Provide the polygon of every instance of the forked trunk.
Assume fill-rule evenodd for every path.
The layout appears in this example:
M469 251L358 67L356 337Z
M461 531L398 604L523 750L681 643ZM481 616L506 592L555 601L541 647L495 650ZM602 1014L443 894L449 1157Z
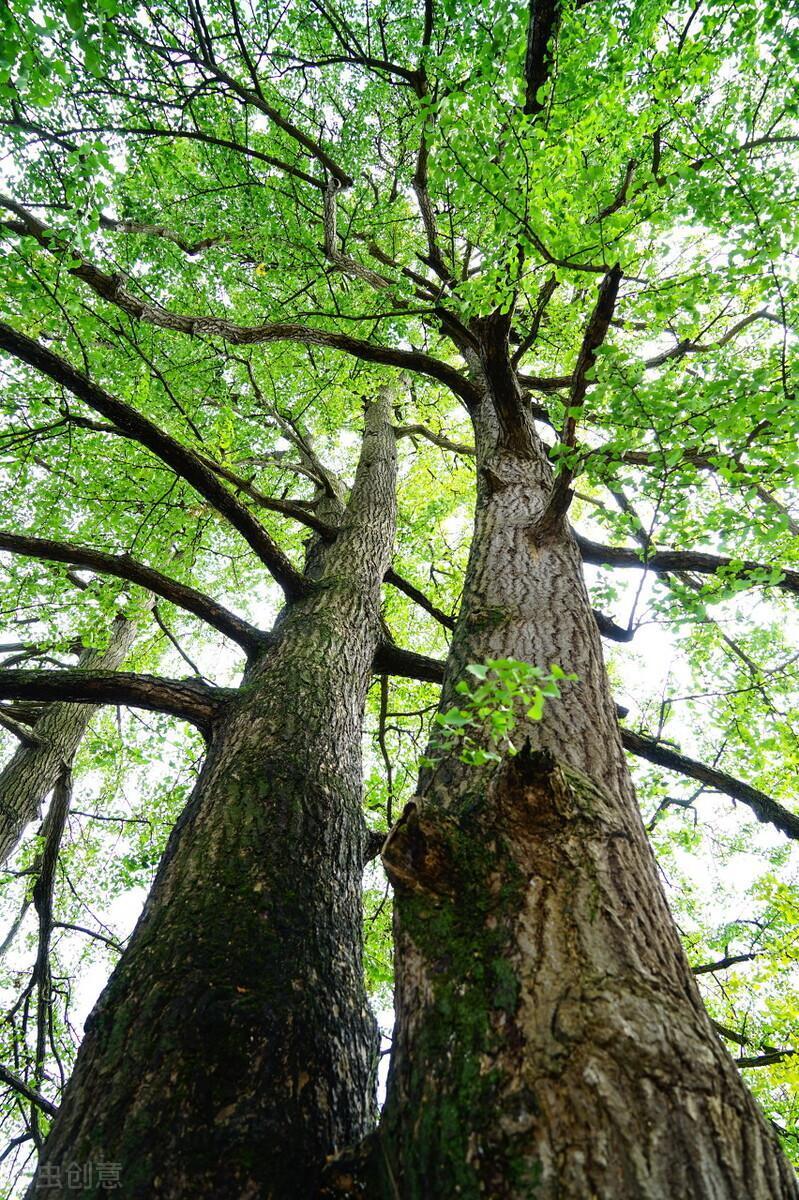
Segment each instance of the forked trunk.
M420 781L420 794L390 835L383 858L395 886L397 950L396 1029L385 1111L360 1176L363 1196L402 1200L484 1197L523 1200L771 1200L799 1195L794 1174L709 1021L679 941L645 834L622 752L598 638L575 545L565 523L537 529L552 483L542 447L532 430L508 449L487 398L475 416L479 473L476 524L463 604L447 671L443 705L448 706L466 663L511 656L544 667L554 662L580 677L523 729L527 748L497 768L465 766L454 753Z
M379 629L379 591L393 540L395 453L387 396L370 407L356 481L338 538L324 553L317 586L285 611L277 625L277 643L254 669L216 730L193 798L175 828L139 925L89 1023L74 1072L41 1159L38 1181L77 1162L91 1178L74 1195L105 1196L97 1164L114 1162L125 1198L198 1197L273 1200L310 1196L325 1157L342 1144L362 1137L374 1116L375 1026L364 992L361 956L361 879L364 837L360 783L362 711Z

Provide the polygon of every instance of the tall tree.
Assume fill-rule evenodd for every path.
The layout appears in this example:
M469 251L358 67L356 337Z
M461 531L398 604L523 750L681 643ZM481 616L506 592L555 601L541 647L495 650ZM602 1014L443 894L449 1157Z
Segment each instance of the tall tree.
M463 600L444 679L441 726L471 729L489 694L464 707L458 703L471 664L493 662L501 680L507 659L560 664L573 677L537 721L534 686L514 729L525 750L497 769L492 725L475 730L466 756L458 739L431 746L431 766L382 853L396 892L398 1020L386 1111L378 1135L381 1194L544 1196L678 1196L797 1195L796 1178L712 1028L672 922L635 800L577 548L567 523L568 473L552 476L546 453L520 399L503 330L480 346L487 392L474 412L478 477L477 515ZM609 327L620 277L615 267L604 279L575 366L569 403L581 405L585 372ZM568 415L562 444L570 443Z
M396 1195L797 1195L795 1178L703 1009L649 850L621 747L702 785L672 798L657 775L643 777L653 833L708 788L731 796L790 839L799 831L784 773L795 760L795 675L786 618L799 584L793 497L795 253L796 17L763 0L678 6L657 0L479 7L298 5L101 0L60 6L15 0L4 12L2 120L12 163L1 204L7 317L0 325L10 474L0 546L13 556L8 601L47 606L46 631L63 636L64 571L29 564L77 564L151 593L184 628L198 619L239 646L247 660L239 688L222 658L205 668L220 684L131 672L2 669L0 699L130 704L194 721L210 744L194 795L173 830L141 922L93 1018L42 1158L42 1174L72 1163L120 1162L129 1195L310 1195L325 1170L325 1189ZM370 851L359 803L361 717L371 671L383 676L375 718L384 776L375 786L390 825L411 764L391 752L432 699L390 709L389 675L444 685L414 800L390 833L382 855L397 896L397 1021L387 1107L372 1137L375 1039L361 980L360 875ZM598 637L625 644L652 618L681 639L687 680L621 732ZM785 955L793 879L763 875L772 952ZM741 921L697 940L724 965L766 952L762 938L736 956ZM762 1022L754 1056L749 1027L720 1030L769 1069L791 1059ZM687 722L668 722L683 693L709 763L671 744ZM34 1073L10 1072L27 1105L48 1105L38 1036ZM403 447L396 563L392 566L395 440ZM638 572L629 591L605 569ZM626 623L605 611L630 597Z

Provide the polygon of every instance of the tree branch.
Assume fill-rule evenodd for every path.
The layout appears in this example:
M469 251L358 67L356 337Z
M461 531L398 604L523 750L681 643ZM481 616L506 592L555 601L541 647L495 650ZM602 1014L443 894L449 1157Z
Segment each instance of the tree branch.
M41 740L31 728L28 728L3 711L3 707L0 707L0 725L15 736L24 746L35 746L41 744Z
M525 64L525 100L523 112L530 116L534 116L544 109L544 104L538 97L539 90L547 83L550 75L551 57L548 51L559 24L560 10L559 0L529 0L528 13L529 14Z
M727 955L722 959L715 962L703 964L692 967L693 974L696 975L715 972L728 969L732 966L742 963L754 960L757 956L757 952L751 952L737 955Z
M622 643L627 643L633 640L635 633L634 629L623 627L617 624L613 619L596 609L592 609L593 614L600 633L604 637L610 640Z
M281 114L275 107L268 103L260 90L256 91L241 84L215 63L206 58L202 62L202 66L215 78L227 84L235 94L261 111L276 125L320 163L324 170L334 177L342 187L351 187L354 181L350 175L339 166L320 142L306 134Z
M427 612L446 628L451 630L455 628L455 618L450 616L437 607L423 592L391 568L384 576L384 581L403 593Z
M622 274L620 266L616 264L605 276L599 288L595 307L585 329L570 388L564 421L560 436L560 445L573 450L576 445L577 415L583 407L589 383L588 374L595 364L597 351L605 340L613 315ZM558 525L568 509L572 497L571 486L575 472L574 466L568 466L562 461L560 470L555 479L550 497L544 511L536 524L535 533L540 536Z
M119 953L123 952L124 948L118 941L103 934L97 931L92 930L84 926L58 921L53 921L53 929L62 929L68 931L81 933L95 940L102 942Z
M657 765L697 780L712 789L748 806L758 820L763 823L770 823L790 838L799 840L799 814L794 814L765 793L715 768L705 765L663 745L655 739L644 737L627 728L620 729L622 744L626 750Z
M159 238L171 242L189 257L194 257L203 251L219 244L227 239L227 235L210 236L191 242L187 240L177 231L161 224L155 224L132 220L118 220L100 213L99 220L101 228L117 233Z
M794 814L765 793L726 773L683 755L665 746L654 739L644 737L627 728L620 726L621 741L625 749L636 756L703 783L712 789L746 805L760 822L772 824L791 839L799 839L799 814ZM389 642L383 642L376 651L373 667L375 674L392 674L425 682L442 683L444 676L444 661L406 650ZM717 964L697 969L697 973L721 968ZM625 710L619 710L619 716L625 715Z
M773 567L749 560L740 561L729 556L719 556L697 551L658 550L648 553L627 547L614 547L597 543L575 532L576 540L584 562L594 565L644 569L660 574L672 572L695 572L699 574L713 575L734 566L734 573L771 572ZM780 566L782 578L771 585L799 595L799 572Z
M405 437L422 437L438 447L466 457L475 457L475 447L471 444L454 442L442 435L435 433L422 424L414 424L405 426L397 426L394 430L395 436L399 439Z
M57 1106L30 1087L20 1078L4 1066L0 1064L0 1082L4 1083L10 1087L39 1108L50 1117L54 1117L58 1111Z
M218 688L192 680L178 680L131 672L71 670L45 671L11 669L0 671L0 699L58 701L78 703L124 705L174 715L191 723L207 734L230 700L238 694L236 689Z
M43 1078L47 1033L52 1017L52 984L50 964L50 947L53 924L53 904L57 863L72 798L72 778L71 765L63 764L53 791L52 799L42 830L44 845L35 865L37 875L32 891L32 898L38 921L38 939L36 960L32 978L37 988L37 1016L35 1070L35 1082ZM34 1111L31 1115L35 1133L37 1129L37 1115Z
M34 537L17 535L0 530L0 550L47 561L63 562L127 580L141 586L198 617L236 642L249 654L254 654L264 646L264 634L246 621L236 616L210 597L191 587L180 583L133 559L126 554L114 555L91 548Z
M195 453L127 404L111 396L68 362L5 323L0 322L0 349L53 379L151 451L184 479L238 530L281 587L288 599L295 599L307 590L307 582L248 509L233 496Z
M444 675L444 661L410 651L385 640L377 647L372 668L374 673L399 676L425 682L442 683Z
M157 304L145 302L126 288L121 277L102 271L71 247L67 247L58 233L50 230L36 217L10 197L0 194L0 204L20 217L26 233L52 252L66 249L77 264L68 268L69 273L88 285L96 294L134 318L155 326L194 336L199 335L218 336L231 344L248 345L290 341L294 343L338 350L360 359L422 374L445 384L469 407L479 400L479 389L452 366L424 352L383 346L345 334L313 328L296 323L270 323L258 326L241 326L224 318L175 313Z
M680 359L690 354L704 353L724 347L738 334L758 320L766 320L782 326L784 322L778 315L764 308L741 318L714 342L706 343L697 342L686 339L679 341L671 348L647 359L643 364L646 369L652 369L662 365L671 359Z
M219 137L197 130L180 130L151 126L143 127L107 126L102 128L86 126L78 130L68 130L62 133L56 133L39 124L16 118L3 122L5 127L33 133L42 141L52 142L74 153L80 153L80 145L68 139L75 134L92 134L138 136L180 140L185 139L227 149L268 165L320 190L324 189L325 183L297 167L278 158L232 140ZM197 251L186 250L186 254ZM101 225L106 222L101 217Z
M799 1050L787 1048L788 1049L775 1049L756 1056L742 1056L734 1060L739 1068L754 1068L774 1065L783 1061L787 1058L795 1056L799 1054Z
M547 306L558 285L557 277L553 273L543 284L539 290L535 307L527 334L520 342L511 359L511 364L515 367L534 344L537 339L542 319Z

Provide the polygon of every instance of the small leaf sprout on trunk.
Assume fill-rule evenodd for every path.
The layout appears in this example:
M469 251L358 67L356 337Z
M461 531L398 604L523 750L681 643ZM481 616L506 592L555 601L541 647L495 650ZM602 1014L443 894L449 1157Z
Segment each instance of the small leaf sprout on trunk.
M504 754L514 756L520 748L514 741L512 736L520 719L541 720L546 700L560 698L560 683L576 681L577 675L566 673L558 664L551 664L548 671L521 660L502 658L467 664L466 670L477 682L475 686L466 678L458 682L454 690L463 698L461 703L435 715L437 728L430 745L436 756L426 758L422 764L433 769L442 757L449 755L460 744L458 756L462 762L475 766L501 761Z

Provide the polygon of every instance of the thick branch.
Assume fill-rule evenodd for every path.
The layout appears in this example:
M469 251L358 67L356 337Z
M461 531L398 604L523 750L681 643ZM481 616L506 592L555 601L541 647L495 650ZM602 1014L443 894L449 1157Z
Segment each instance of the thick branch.
M760 1055L754 1056L742 1056L734 1060L740 1068L754 1068L774 1065L783 1061L788 1058L799 1055L799 1050L787 1048L768 1051Z
M233 344L248 345L286 341L338 350L360 359L422 374L435 379L449 387L468 407L479 399L478 389L455 368L423 352L383 346L345 334L310 327L295 323L270 323L258 326L241 326L224 318L175 313L157 304L146 302L128 290L120 276L102 271L70 246L70 258L78 260L76 265L68 268L69 272L86 284L98 295L134 318L159 327L194 336L201 335L218 336ZM26 232L51 251L67 248L58 234L49 230L40 220L11 198L0 194L0 204L20 217Z
M238 96L264 113L274 124L295 141L314 158L320 163L324 170L334 177L342 187L351 187L355 181L332 157L320 142L302 131L267 101L260 89L256 91L241 84L217 64L205 58L202 63L203 67L218 80L227 84Z
M71 764L84 734L96 710L91 704L55 703L36 706L3 707L3 716L34 724L33 744L21 745L0 772L0 864L4 863L13 851L23 830L37 815L43 802L58 781L65 764ZM113 671L121 666L135 642L137 625L119 614L111 623L107 644L103 649L83 648L76 665L80 671Z
M781 317L764 308L741 318L714 342L706 343L696 342L689 339L685 339L678 342L672 347L646 360L644 366L648 369L652 369L662 365L671 359L680 359L691 354L703 353L722 348L726 345L742 331L758 320L766 320L783 326L783 321Z
M613 315L622 273L617 263L607 274L600 285L594 309L586 327L572 378L560 440L561 446L572 450L576 444L577 417L584 403L589 383L588 376L596 361L596 353L605 340ZM575 474L573 466L564 466L556 477L550 498L537 526L539 530L544 531L558 523L568 509L571 498L571 484Z
M190 242L179 232L164 225L131 220L119 220L100 214L99 220L101 228L118 233L158 238L171 242L189 257L193 257L205 250L213 247L226 240L227 235L212 235Z
M444 661L436 659L404 649L389 642L383 642L377 648L373 663L374 674L384 674L404 677L424 682L442 683L444 676Z
M297 521L316 532L323 540L332 541L339 531L339 527L321 519L309 508L295 502L270 496L260 490L244 477L204 455L197 455L209 468L232 484L236 489L250 497L254 503L266 510Z
M634 548L605 546L576 533L576 539L584 561L593 565L645 569L658 574L673 572L693 572L710 575L725 571L734 574L757 572L772 573L773 567L748 560L740 561L728 556L721 556L695 551L659 550L647 554ZM780 566L781 578L772 585L799 595L799 572Z
M791 839L799 839L799 814L794 814L765 793L726 773L685 756L652 739L644 737L624 727L620 727L621 739L625 749L637 756L703 783L713 790L725 794L749 807L759 821L772 824ZM376 674L391 674L426 682L442 683L444 674L444 661L403 649L385 641L376 652L373 669ZM699 973L721 968L719 964L712 964L695 970Z
M377 291L383 291L392 287L392 281L360 263L342 251L337 230L337 209L336 198L340 185L335 178L331 177L325 190L324 197L323 223L324 233L324 249L326 258L339 270L351 277L361 279Z
M714 962L699 965L692 968L693 974L697 975L725 970L736 965L754 960L757 956L757 952L751 952L737 955L727 955L722 959Z
M678 342L673 346L643 361L642 364L645 369L654 369L673 359L680 359L690 354L706 353L723 347L739 333L758 320L765 320L782 325L782 318L766 309L761 309L742 318L732 326L716 341L707 343L694 342L687 339ZM523 387L546 393L555 392L568 388L573 389L578 382L579 358L575 374L558 377L537 377L524 374L520 374L518 378ZM622 457L622 461L647 463L660 457L650 452L627 452ZM687 452L699 458L698 452ZM517 352L514 356L515 361L521 356ZM619 323L611 320L611 324Z
M64 764L53 790L52 801L43 825L42 833L44 844L41 854L37 855L35 866L37 873L31 896L38 919L38 939L36 959L32 979L37 988L36 1047L35 1058L35 1082L43 1078L48 1030L51 1026L53 997L51 988L50 947L53 924L53 904L57 863L72 798L72 774L70 765ZM35 1111L32 1115L34 1130L38 1125Z
M392 567L384 576L384 581L403 593L427 612L445 627L451 630L455 628L455 619L442 611L419 589L399 574Z
M196 129L173 129L150 126L141 127L107 126L102 128L87 126L64 133L56 133L39 124L17 118L4 122L5 126L36 134L42 141L49 141L75 153L80 151L79 144L68 139L70 133L136 136L142 136L148 138L185 139L230 150L256 161L262 162L320 190L324 190L324 182L318 179L299 168L276 157L235 141L215 136ZM101 218L101 223L110 228L105 219ZM197 252L186 249L186 253ZM123 227L127 222L119 222Z
M124 705L171 714L192 723L206 733L223 711L228 701L237 694L236 689L218 688L193 680L177 680L128 672L65 670L54 671L14 670L0 670L0 699L58 701L78 703Z
M13 734L23 745L29 747L41 744L41 740L32 729L25 726L4 712L0 706L0 725L9 732Z
M365 865L377 858L380 854L384 845L388 835L385 831L369 830L366 835L365 844L363 855L363 861Z
M518 381L523 388L547 394L557 392L571 386L573 376L540 377L522 373L518 375Z
M559 22L560 7L559 0L529 0L529 17L525 63L525 102L523 110L525 114L533 116L540 112L544 106L539 96L540 90L549 80L551 64L550 43L557 30Z
M57 1106L30 1087L20 1078L4 1066L0 1064L0 1083L4 1083L39 1108L49 1116L54 1117L58 1111Z
M779 1049L761 1043L762 1054L754 1056L742 1056L734 1060L739 1067L757 1067L773 1065L782 1061L786 1058L799 1054L797 1050L790 1048ZM714 1020L712 1023L721 1037L738 1045L743 1048L754 1044L752 1039Z
M420 132L414 175L412 184L426 236L428 250L423 259L432 269L445 286L453 283L453 275L444 258L439 242L435 210L430 195L428 185L429 149L425 127ZM421 99L427 95L427 81L424 69L416 74L415 83L417 95Z
M765 793L715 768L705 765L663 745L654 739L644 737L622 726L620 733L623 745L630 752L655 764L701 782L713 790L728 796L747 805L759 821L772 824L791 839L799 839L799 814L794 814Z
M593 614L598 628L601 635L607 639L622 643L626 643L632 641L635 635L635 630L630 628L618 625L614 620L603 613L599 610L593 609Z
M249 654L257 652L264 644L264 635L255 627L230 612L210 597L189 586L182 584L131 558L126 554L114 555L91 548L34 537L23 536L0 531L0 550L48 561L63 562L127 580L139 585L200 618L242 646Z
M475 457L475 447L471 444L454 442L442 435L435 433L420 423L411 425L395 427L394 431L396 438L409 437L421 437L441 448L466 457Z

